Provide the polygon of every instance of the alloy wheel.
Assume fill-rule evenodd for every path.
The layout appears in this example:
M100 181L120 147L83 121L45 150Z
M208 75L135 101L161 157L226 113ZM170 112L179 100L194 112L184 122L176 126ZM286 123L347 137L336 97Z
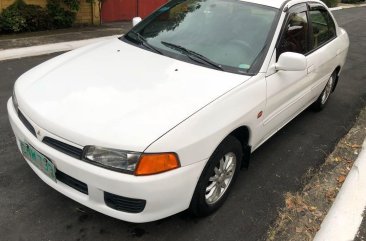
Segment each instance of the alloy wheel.
M329 80L323 92L321 99L321 104L324 105L328 99L332 91L333 86L334 82L334 78L333 75L332 75Z
M218 202L227 190L234 176L236 168L237 162L236 155L231 152L224 155L222 159L220 160L219 165L214 168L214 175L209 178L208 184L206 188L205 200L208 205L212 205Z

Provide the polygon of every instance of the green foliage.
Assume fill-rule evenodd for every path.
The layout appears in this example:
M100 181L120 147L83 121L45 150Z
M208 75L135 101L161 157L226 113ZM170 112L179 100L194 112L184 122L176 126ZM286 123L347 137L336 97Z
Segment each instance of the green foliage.
M336 7L338 5L339 1L340 0L321 0L329 7Z
M71 27L75 21L76 13L79 9L80 4L79 0L48 0L46 8L35 5L28 5L22 0L16 0L16 2L5 9L0 14L0 32L19 32L36 31L52 29Z
M29 31L44 30L48 28L48 19L47 12L39 6L33 5L29 5L25 4L22 0L17 0L14 4L10 5L7 9L4 10L0 16L0 30L4 32L18 32Z
M26 19L22 16L20 12L18 11L13 7L8 7L10 8L5 9L1 15L0 18L0 29L5 32L18 32L23 31L23 30L26 26Z
M79 0L63 0L63 2L71 11L76 12L78 11L80 7L80 3Z
M25 5L23 9L21 11L22 16L26 19L26 23L27 25L25 31L30 31L45 30L50 28L49 21L49 16L46 10L45 10L39 6L35 5Z
M47 6L46 6L50 19L53 28L64 28L71 27L73 23L75 20L76 13L75 12L70 10L66 10L61 4L59 0L48 0Z

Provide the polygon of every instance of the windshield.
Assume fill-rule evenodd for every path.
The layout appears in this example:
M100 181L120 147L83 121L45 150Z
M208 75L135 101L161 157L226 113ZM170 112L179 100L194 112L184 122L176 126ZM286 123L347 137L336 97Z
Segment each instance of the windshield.
M163 54L174 58L196 63L221 70L237 73L248 73L251 68L260 58L264 53L268 36L277 13L278 9L268 7L238 0L172 0L135 27L125 35L125 39L139 43L142 46L153 48Z

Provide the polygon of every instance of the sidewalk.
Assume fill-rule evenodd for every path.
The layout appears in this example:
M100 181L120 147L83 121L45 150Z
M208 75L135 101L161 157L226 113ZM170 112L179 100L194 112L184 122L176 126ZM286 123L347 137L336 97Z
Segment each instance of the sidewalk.
M130 22L118 22L114 23L110 23L99 26L79 27L75 28L46 31L28 33L0 35L0 51L27 47L31 47L49 44L59 43L82 40L97 38L116 35L121 35L128 31L132 26Z
M358 7L362 7L366 6L366 5L365 1L364 3L360 2L360 3L351 4L347 3L339 3L338 6L344 8L342 9L349 8Z
M361 2L362 3L349 4L351 3L338 3L338 6L336 7L331 8L330 7L331 11L335 11L345 9L351 8L364 7L366 6L366 4Z

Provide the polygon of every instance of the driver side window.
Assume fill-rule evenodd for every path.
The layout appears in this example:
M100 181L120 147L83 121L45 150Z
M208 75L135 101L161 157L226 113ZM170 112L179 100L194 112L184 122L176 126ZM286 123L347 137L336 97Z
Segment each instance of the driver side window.
M306 11L304 12L292 13L289 17L288 22L287 20L286 28L283 34L282 38L278 47L278 51L277 58L284 52L293 52L302 54L306 54L309 48L308 45L308 35L309 31L308 19Z

